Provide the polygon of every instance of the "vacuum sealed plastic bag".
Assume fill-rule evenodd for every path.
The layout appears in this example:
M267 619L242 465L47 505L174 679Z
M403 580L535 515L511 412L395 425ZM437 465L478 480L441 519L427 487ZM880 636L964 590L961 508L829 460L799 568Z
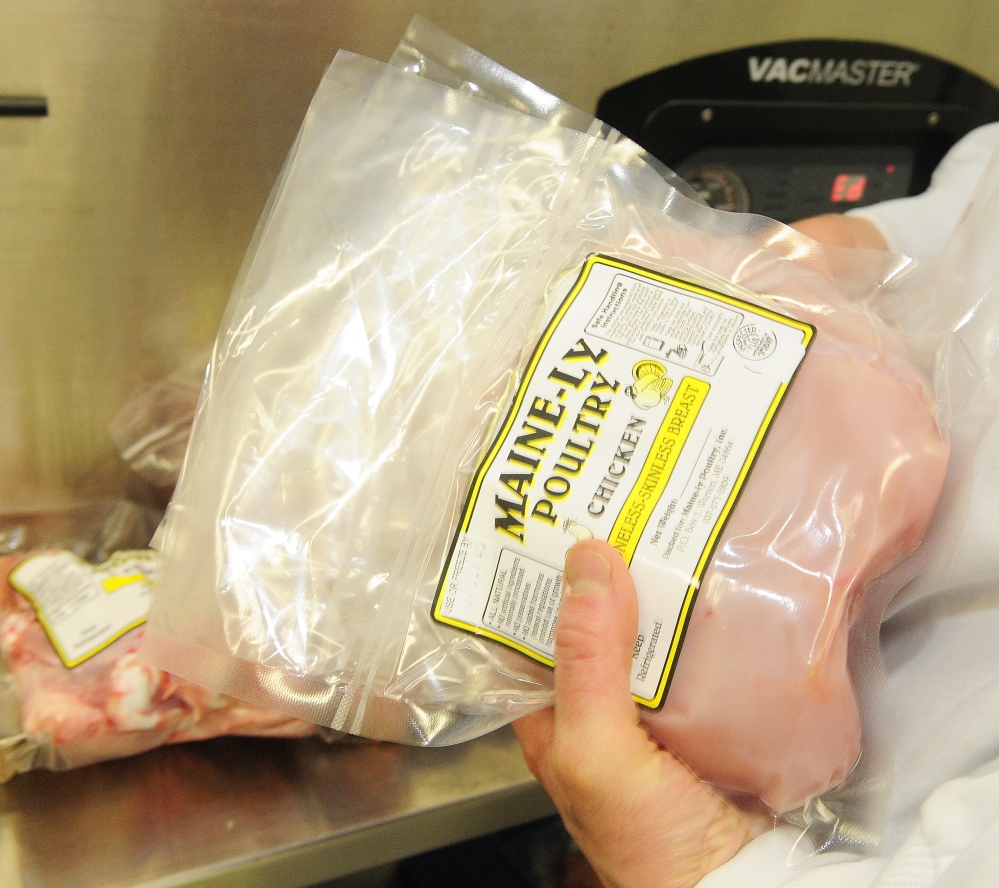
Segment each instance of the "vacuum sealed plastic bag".
M123 405L110 424L109 431L121 457L136 474L158 487L171 488L176 484L187 448L193 418L198 401L208 359L208 354L199 354L165 378L140 389Z
M422 16L415 15L390 59L389 64L468 94L555 124L600 137L613 131L611 127L497 63L458 40Z
M460 91L549 122L590 134L598 138L626 141L625 137L609 125L541 88L460 41L420 15L415 15L388 62L392 65ZM634 144L634 150L671 185L691 200L703 203L702 199L685 180L639 146Z
M848 637L859 613L876 638L879 608L904 579L897 567L920 541L942 484L947 456L933 394L908 359L904 342L872 309L909 263L888 254L823 249L777 222L715 211L682 196L626 139L588 134L510 110L357 56L340 53L320 86L232 297L216 344L183 473L158 542L165 558L142 650L151 663L219 691L355 734L430 746L467 740L551 702L551 659L564 553L578 537L603 536L622 552L638 582L641 614L631 685L650 729L704 779L785 812L845 779L862 749L862 720L851 677Z
M7 549L19 549L21 553L0 556L0 782L34 767L61 770L138 753L160 745L234 734L261 736L305 736L317 732L314 724L221 695L137 661L137 651L148 606L149 589L158 572L159 554L150 549L118 550L108 555L109 544L130 539L142 546L152 532L143 508L122 501L113 509L102 503L5 520ZM72 550L47 548L27 554L23 551L55 541L66 544L86 555L100 557L101 563L91 563Z

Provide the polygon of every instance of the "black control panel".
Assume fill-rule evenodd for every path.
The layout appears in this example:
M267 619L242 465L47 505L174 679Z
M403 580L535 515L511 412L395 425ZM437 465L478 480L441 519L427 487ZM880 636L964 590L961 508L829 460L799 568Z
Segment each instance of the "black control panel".
M698 150L676 166L676 172L690 183L709 205L730 211L753 212L785 221L867 205L909 194L914 172L913 152L908 146L805 146L791 145L757 146L736 144Z
M999 91L984 80L943 60L890 45L853 41L822 40L759 45L695 59L652 73L607 91L600 99L596 116L621 130L686 179L710 205L731 211L759 213L787 222L824 212L835 212L924 191L937 164L954 142L975 127L999 119Z

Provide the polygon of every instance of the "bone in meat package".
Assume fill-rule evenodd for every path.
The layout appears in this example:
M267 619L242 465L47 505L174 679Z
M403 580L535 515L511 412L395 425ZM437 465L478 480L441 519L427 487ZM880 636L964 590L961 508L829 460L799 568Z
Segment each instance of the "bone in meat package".
M439 745L471 739L551 702L553 643L565 551L580 537L607 538L627 559L639 589L640 621L631 684L649 730L705 780L729 792L757 796L777 814L795 809L847 779L866 743L850 651L855 632L872 632L930 518L945 474L947 450L933 391L908 356L905 340L874 309L910 268L903 256L823 248L770 219L711 210L677 192L632 143L614 133L598 138L521 114L352 54L339 53L321 84L232 294L213 354L182 476L157 542L165 558L140 656L199 684L350 733L405 743Z

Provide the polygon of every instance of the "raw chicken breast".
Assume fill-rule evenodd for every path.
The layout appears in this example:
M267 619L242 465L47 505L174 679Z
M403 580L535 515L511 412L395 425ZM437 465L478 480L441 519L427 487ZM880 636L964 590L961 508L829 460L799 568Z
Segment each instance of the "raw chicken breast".
M935 421L930 395L908 361L901 339L859 306L849 304L819 276L800 272L785 281L764 275L758 284L794 294L782 304L789 314L816 325L818 334L774 423L728 523L702 583L667 698L659 711L644 714L650 730L705 780L722 788L759 797L775 812L786 812L836 785L850 772L861 752L861 721L846 659L851 618L869 582L918 546L933 512L946 474L947 448ZM726 274L724 255L715 250L716 271ZM801 285L807 281L816 288L811 294Z

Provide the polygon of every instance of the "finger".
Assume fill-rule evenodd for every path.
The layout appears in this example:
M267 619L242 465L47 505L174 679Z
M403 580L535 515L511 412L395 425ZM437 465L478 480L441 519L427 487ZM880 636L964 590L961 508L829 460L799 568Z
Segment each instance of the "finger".
M639 728L637 713L631 697L629 678L632 651L637 629L637 603L633 583L621 556L606 543L590 540L573 546L566 558L564 591L556 633L555 707L522 717L513 724L530 771L551 791L557 793L552 780L551 754L558 734L558 747L579 770L589 758L596 769L602 771L601 752L609 747L603 742L595 746L592 739L600 737L618 753L629 747L652 745L644 729ZM623 732L633 732L626 742L619 735Z
M654 742L640 722L631 694L630 677L638 620L637 594L622 556L605 542L590 540L575 545L566 557L563 595L555 634L555 708L524 717L514 724L529 766L554 800L567 827L606 884L645 886L671 885L694 886L704 873L728 858L749 838L734 811L702 784L692 772Z
M608 737L637 726L638 718L630 689L630 672L638 619L637 600L634 584L621 555L604 541L590 540L574 545L566 557L565 584L556 631L555 682L556 695L555 728L562 738L571 742L573 737Z
M820 243L835 246L881 250L888 250L888 244L879 229L868 220L857 217L850 217L834 213L810 217L793 223L791 227Z
M554 710L549 708L523 716L512 723L526 763L532 774L546 787L550 786L550 771L548 765L548 751L551 747L554 733Z

